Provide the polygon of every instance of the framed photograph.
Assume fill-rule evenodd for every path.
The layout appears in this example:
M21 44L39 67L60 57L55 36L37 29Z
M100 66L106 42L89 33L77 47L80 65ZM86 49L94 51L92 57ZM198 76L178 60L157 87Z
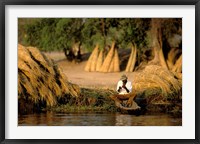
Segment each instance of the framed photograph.
M182 143L195 144L199 143L199 120L198 73L199 37L200 31L199 27L200 7L200 0L179 0L161 1L155 0L111 1L67 0L59 1L10 0L1 2L0 32L1 76L0 123L0 143L140 143Z

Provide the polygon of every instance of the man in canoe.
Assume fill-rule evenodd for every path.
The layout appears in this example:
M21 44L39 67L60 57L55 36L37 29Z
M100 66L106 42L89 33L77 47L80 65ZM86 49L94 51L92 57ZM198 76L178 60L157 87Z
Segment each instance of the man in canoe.
M122 75L120 80L118 81L117 88L117 92L120 94L125 95L123 94L127 94L131 92L132 92L132 83L130 81L129 82L127 77L124 73L124 75Z
M127 76L124 74L123 74L118 82L117 86L117 90L118 94L117 94L110 96L112 100L113 99L114 100L117 107L124 108L126 107L134 109L141 108L133 101L136 95L133 91L132 93L132 83L129 81L128 80ZM124 101L127 101L125 104Z

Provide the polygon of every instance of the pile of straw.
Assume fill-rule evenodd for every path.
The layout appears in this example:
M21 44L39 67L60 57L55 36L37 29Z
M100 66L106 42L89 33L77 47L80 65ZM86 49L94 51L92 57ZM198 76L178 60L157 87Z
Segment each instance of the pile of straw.
M141 72L136 73L134 78L133 81L133 90L137 92L135 93L145 93L143 92L154 90L154 91L158 91L162 92L159 94L162 95L163 98L167 99L172 97L177 97L181 95L182 89L182 82L180 74L173 72L170 71L157 65L148 65L150 66L146 66L144 70Z
M39 110L43 107L49 107L57 105L61 100L65 100L65 102L71 97L78 97L80 93L80 88L77 86L68 82L67 78L63 73L61 69L50 59L40 52L37 48L31 47L25 47L21 45L18 45L18 94L19 112L30 112L35 110Z
M106 72L104 73L111 72L119 72L120 70L120 68L119 63L120 63L117 49L115 47L115 42L113 42L111 48L105 58L104 60L104 51L102 50L101 49L99 53L99 48L98 44L97 44L89 58L86 65L84 70L88 72L96 72L94 71L101 72Z
M125 71L128 72L133 72L135 68L136 59L137 55L137 49L136 45L132 45L132 48L130 56L127 64L126 69Z

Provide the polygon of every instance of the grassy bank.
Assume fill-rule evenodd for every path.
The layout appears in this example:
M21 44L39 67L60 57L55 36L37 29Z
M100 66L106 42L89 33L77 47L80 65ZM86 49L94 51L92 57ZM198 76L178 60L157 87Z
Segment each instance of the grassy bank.
M97 89L81 88L81 96L77 98L73 98L66 104L61 104L57 106L49 108L47 110L55 112L84 112L96 112L100 111L113 112L119 112L129 114L136 114L129 111L124 111L116 107L114 101L110 99L110 97L109 96L116 92L112 91L114 90L104 89ZM151 114L164 113L171 114L174 116L178 117L182 117L182 108L181 101L163 101L158 91L150 92L151 91L141 94L141 93L137 96L136 101L142 108L142 110L138 112L135 113L138 114ZM153 96L148 96L151 94Z
M116 112L117 110L117 108L115 106L114 101L111 100L109 96L113 94L114 92L113 90L105 89L95 89L81 88L81 96L79 97L71 98L69 102L67 104L63 104L47 109L56 112L74 112L93 111L101 111Z

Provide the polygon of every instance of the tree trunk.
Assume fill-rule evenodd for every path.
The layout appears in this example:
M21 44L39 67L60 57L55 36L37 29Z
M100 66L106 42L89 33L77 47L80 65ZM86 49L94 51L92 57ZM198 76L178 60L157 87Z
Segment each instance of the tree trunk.
M104 38L104 46L103 46L105 49L106 41L106 37L105 24L104 18L101 18L102 30L102 34Z
M174 72L181 73L182 71L182 55L181 55L176 62L172 70Z
M174 65L176 60L178 59L177 56L179 56L181 52L181 50L177 48L172 48L168 54L167 61L168 66L170 70L172 69Z
M151 22L151 27L152 27L151 29L153 45L154 55L153 63L156 64L160 65L164 68L168 69L167 63L166 63L163 52L162 47L163 49L162 33L162 29L161 27L162 23L162 19L157 19L153 18Z

